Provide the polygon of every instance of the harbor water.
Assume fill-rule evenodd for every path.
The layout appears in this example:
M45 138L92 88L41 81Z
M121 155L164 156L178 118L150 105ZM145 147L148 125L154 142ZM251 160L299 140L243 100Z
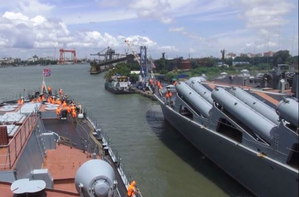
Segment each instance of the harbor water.
M72 65L31 66L21 67L12 67L0 68L0 98L17 95L28 90L40 89L43 77L42 72L45 67L51 69L51 76L45 78L46 84L57 90L61 88L76 101L81 103L100 123L103 129L110 137L110 141L117 150L122 159L124 166L129 173L130 178L134 178L144 197L180 197L185 196L192 197L251 196L246 190L209 160L196 149L180 134L164 120L162 112L158 102L153 101L138 94L122 95L115 95L109 92L104 89L104 73L97 75L89 75L89 64L76 64Z

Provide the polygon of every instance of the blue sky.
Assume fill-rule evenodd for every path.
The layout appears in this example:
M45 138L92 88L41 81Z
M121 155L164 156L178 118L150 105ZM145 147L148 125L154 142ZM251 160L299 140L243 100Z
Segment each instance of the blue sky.
M128 38L136 51L143 45L147 46L150 55L154 58L160 58L163 51L169 59L179 56L188 57L206 57L210 56L219 57L221 49L238 54L243 53L258 53L268 51L289 50L292 55L298 55L298 0L158 0L13 0L7 1L1 0L0 9L0 58L7 57L18 57L25 59L34 55L43 56L58 57L58 48L76 49L78 54L79 58L88 57L90 53L96 53L109 46L120 53L130 50L124 41Z

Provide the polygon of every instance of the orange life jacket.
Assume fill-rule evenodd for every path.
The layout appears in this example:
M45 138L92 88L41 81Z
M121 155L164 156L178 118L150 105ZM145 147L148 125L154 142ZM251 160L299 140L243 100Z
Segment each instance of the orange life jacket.
M60 108L56 108L56 114L59 115L60 113Z
M59 105L61 105L61 101L59 100L58 100L55 102Z
M135 186L131 185L129 185L127 195L129 196L127 197L132 197L135 193L136 189Z
M76 118L77 115L75 111L72 111L72 117L75 118Z

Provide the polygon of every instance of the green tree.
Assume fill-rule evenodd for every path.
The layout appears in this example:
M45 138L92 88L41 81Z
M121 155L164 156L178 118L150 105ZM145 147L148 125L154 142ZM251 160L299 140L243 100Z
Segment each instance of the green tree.
M130 70L140 70L140 66L138 62L134 62L129 65Z
M193 69L195 69L199 67L199 63L198 65L197 61L193 61L195 60L191 61L191 65Z
M290 55L288 50L282 50L277 52L276 52L273 57L273 61L272 65L275 66L277 66L279 64L286 64L288 59L290 58Z
M114 68L109 70L105 75L104 77L106 80L110 80L112 76L116 75L117 74L121 75L122 76L129 76L130 72L130 70L129 66L125 63L121 63L117 64Z
M166 64L166 60L164 59L158 59L160 60L156 60L155 63L156 67L156 71L162 73L162 72L166 74L168 69Z
M175 77L175 74L172 72L168 72L165 76L165 80L171 81L170 80Z
M138 81L139 75L137 74L130 74L129 76L132 83L136 83Z

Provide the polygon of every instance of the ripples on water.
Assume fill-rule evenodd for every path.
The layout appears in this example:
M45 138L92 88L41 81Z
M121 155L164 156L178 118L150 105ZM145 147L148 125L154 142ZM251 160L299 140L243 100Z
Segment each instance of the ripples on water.
M130 174L136 181L144 197L177 197L186 196L190 197L207 196L250 196L243 188L228 176L214 164L207 159L187 141L172 127L165 121L160 107L157 103L139 95L115 95L109 92L104 89L104 74L94 75L89 74L89 65L57 65L47 67L37 66L29 67L7 68L0 68L0 98L17 93L22 92L24 88L31 89L36 89L40 88L42 80L42 68L51 68L53 74L45 80L47 85L51 85L53 89L57 89L61 88L68 94L80 102L100 121L103 128L108 134L113 144L121 155L122 160Z

